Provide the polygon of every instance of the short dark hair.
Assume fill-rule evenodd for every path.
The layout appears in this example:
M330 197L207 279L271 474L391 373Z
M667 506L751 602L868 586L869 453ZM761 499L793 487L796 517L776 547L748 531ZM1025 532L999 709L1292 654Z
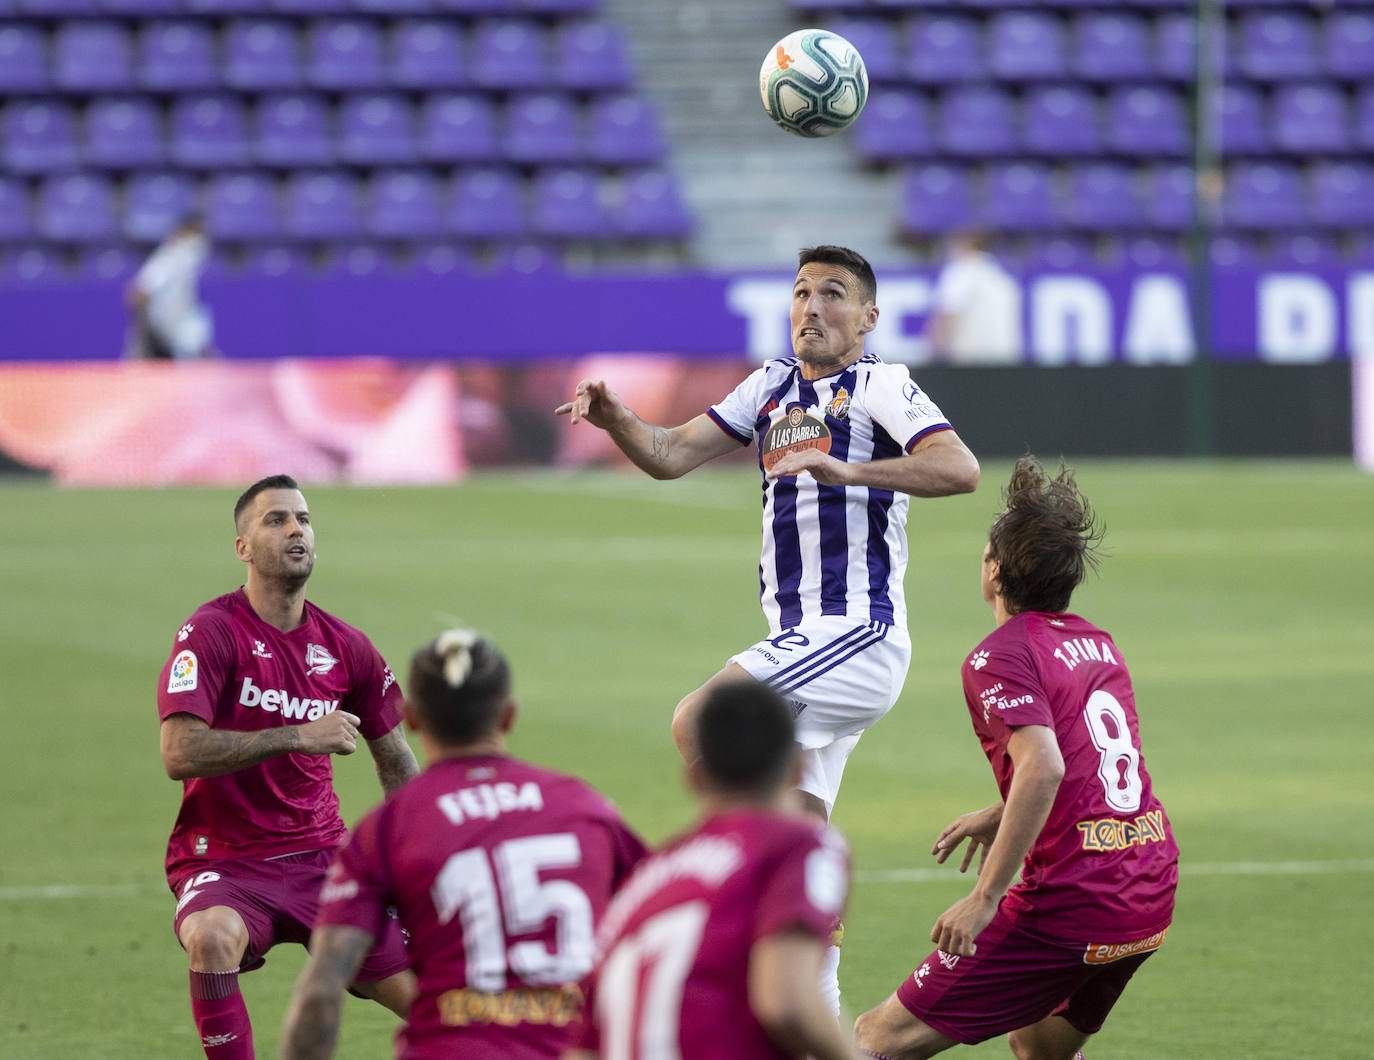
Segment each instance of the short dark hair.
M780 696L768 686L756 681L742 679L718 685L708 693L697 717L696 734L701 766L706 781L713 790L736 794L765 794L784 784L797 752L793 712Z
M1000 593L1009 611L1066 611L1073 592L1086 576L1089 569L1096 570L1100 563L1099 545L1105 531L1089 503L1076 485L1074 472L1061 459L1058 472L1051 477L1029 453L1018 459L1004 493L1005 509L995 520L989 532L989 558L998 562Z
M495 728L502 706L509 697L511 686L510 667L501 651L490 641L473 630L451 628L415 652L411 660L407 686L407 697L427 732L441 743L451 745L470 743L490 734Z
M844 247L833 245L820 245L803 249L799 252L798 271L804 266L811 263L829 264L843 268L852 273L859 282L861 302L876 302L876 278L870 263L861 255L854 251Z
M259 480L247 488L239 497L234 508L234 522L237 530L240 516L243 512L259 494L265 491L278 489L299 490L300 486L294 478L286 474L277 474Z

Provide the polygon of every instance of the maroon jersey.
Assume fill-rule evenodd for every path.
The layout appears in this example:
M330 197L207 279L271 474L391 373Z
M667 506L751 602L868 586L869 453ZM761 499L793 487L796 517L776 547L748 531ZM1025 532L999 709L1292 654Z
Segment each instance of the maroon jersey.
M736 811L708 819L693 832L645 861L614 899L598 936L598 959L591 999L595 1014L583 1030L582 1044L617 1060L649 1060L674 1056L686 1060L767 1060L790 1056L770 1039L748 1005L748 970L752 947L757 941L794 927L826 940L846 902L849 872L847 847L840 835L817 820L762 812Z
M397 1043L401 1060L438 1060L460 1055L521 1060L557 1057L582 1019L582 983L593 966L595 930L616 887L647 851L606 799L581 781L498 754L438 761L363 819L334 863L322 893L318 925L350 925L380 936L387 905L394 905L410 938L409 956L420 990Z
M259 619L242 589L202 605L179 630L172 655L161 674L158 695L159 716L164 720L180 712L198 717L217 730L252 731L308 722L340 708L360 718L359 732L370 741L387 734L400 720L401 695L391 671L365 634L307 602L302 625L286 634ZM259 859L336 847L346 835L332 781L332 756L291 753L228 774L185 780L182 803L167 849L166 866L169 881L183 875L203 859Z
M1005 800L1014 769L1006 747L1014 727L1044 725L1054 731L1066 769L1048 819L1025 860L1021 882L1012 887L1002 907L1024 928L1048 937L1107 943L1134 941L1165 929L1171 921L1177 877L1178 850L1162 805L1155 797L1142 754L1134 696L1128 670L1110 635L1073 613L1024 612L1016 615L993 632L970 654L963 668L964 689L973 724Z

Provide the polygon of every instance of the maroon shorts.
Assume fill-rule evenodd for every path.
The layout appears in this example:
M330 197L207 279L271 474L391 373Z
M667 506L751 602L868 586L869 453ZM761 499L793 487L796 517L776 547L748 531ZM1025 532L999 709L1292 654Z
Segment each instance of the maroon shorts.
M917 1018L940 1033L963 1044L973 1044L1038 1022L1049 1015L1060 1015L1082 1034L1096 1034L1136 969L1163 942L1164 931L1138 941L1107 946L1046 940L1020 929L999 910L992 922L977 938L977 955L956 957L935 950L898 989L897 998Z
M178 939L182 921L192 913L218 906L233 908L248 928L249 942L239 970L247 972L262 966L267 951L280 942L307 945L317 915L319 892L335 851L323 850L263 861L213 861L198 865L196 871L169 882L177 902L173 927ZM383 934L366 959L355 981L372 983L408 968L404 934L396 917L389 916Z

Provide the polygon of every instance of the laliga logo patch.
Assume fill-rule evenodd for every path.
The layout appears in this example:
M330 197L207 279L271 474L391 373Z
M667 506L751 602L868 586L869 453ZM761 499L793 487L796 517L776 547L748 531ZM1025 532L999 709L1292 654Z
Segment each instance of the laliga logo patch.
M196 690L198 682L198 661L194 652L190 650L182 650L174 659L172 663L167 690L168 694Z
M828 454L832 444L832 436L824 422L813 414L795 406L771 425L763 440L763 462L765 470L770 469L788 453L815 449Z
M848 390L842 387L837 392L827 407L827 415L833 418L840 419L846 419L851 399Z

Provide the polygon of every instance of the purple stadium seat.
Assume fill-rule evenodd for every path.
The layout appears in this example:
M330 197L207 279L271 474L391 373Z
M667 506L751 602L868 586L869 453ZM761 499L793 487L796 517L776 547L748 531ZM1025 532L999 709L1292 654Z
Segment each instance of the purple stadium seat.
M1214 265L1224 269L1254 269L1259 267L1261 258L1258 248L1252 240L1230 235L1222 235L1213 238L1207 248L1207 259Z
M1229 155L1264 154L1270 150L1269 133L1262 97L1256 88L1228 81L1220 86L1216 98L1219 119L1218 128L1219 145L1222 152Z
M51 247L24 247L4 255L0 260L0 283L7 285L45 284L59 282L65 278L66 272L61 253Z
M1198 25L1195 12L1189 12L1163 14L1156 23L1154 43L1154 68L1156 75L1164 79L1187 82L1194 79L1197 71ZM1211 64L1219 72L1226 68L1226 34L1222 31L1210 42Z
M1195 210L1196 184L1195 172L1190 166L1175 165L1156 168L1150 175L1145 205L1145 213L1148 224L1153 228L1170 231L1181 231L1193 225Z
M1273 143L1278 150L1298 154L1340 153L1348 150L1350 143L1345 98L1340 90L1329 84L1282 85L1275 90L1272 106Z
M507 105L503 154L508 160L522 164L558 163L576 161L582 157L581 117L574 101L563 95L537 94L512 98Z
M353 19L317 23L307 32L305 72L307 82L316 89L339 91L380 87L387 81L382 36L371 22Z
M654 239L679 239L691 234L692 218L678 184L669 173L659 170L644 170L628 175L623 184L621 199L614 212L613 220L615 229L621 235L637 238Z
M270 11L295 19L310 16L348 13L350 7L349 0L266 0L266 5Z
M78 254L75 262L74 273L77 277L105 283L125 283L136 274L143 261L143 256L126 247L92 247Z
M0 95L42 91L48 87L47 52L46 36L39 27L21 24L13 25L0 24Z
M60 18L92 15L98 12L97 0L16 0L16 5L20 14L35 16L42 18Z
M1070 272L1081 271L1092 267L1098 262L1092 246L1082 240L1056 236L1048 238L1033 239L1024 258L1023 267L1031 271Z
M1309 195L1311 219L1318 224L1341 228L1374 226L1374 167L1364 163L1319 163L1312 168L1309 177Z
M1363 87L1356 95L1354 126L1352 132L1353 140L1358 146L1367 150L1374 150L1374 83Z
M98 167L129 168L161 164L165 156L159 107L152 101L141 97L115 98L92 100L85 112L85 157L88 162Z
M306 252L298 247L278 244L260 246L251 244L245 252L241 264L241 271L246 274L263 277L279 277L304 274L311 271L311 265Z
M1090 90L1076 86L1046 86L1029 89L1025 96L1021 123L1022 145L1028 153L1053 156L1097 154L1101 147L1096 100Z
M906 36L906 76L908 80L924 84L942 85L947 83L981 78L984 73L979 24L973 18L939 14L915 18L910 24Z
M903 231L913 235L926 236L968 228L974 222L969 172L960 168L941 165L927 165L912 169L904 180L900 209L900 221Z
M117 23L100 21L67 22L57 29L53 41L53 83L64 90L88 93L125 90L133 87L132 64L132 44L127 30Z
M537 23L515 19L488 19L478 23L472 37L470 74L473 83L485 89L501 91L542 87L550 82L551 75L545 60L543 31Z
M442 12L471 17L503 16L515 13L517 5L514 0L434 0L435 9Z
M360 277L372 276L393 271L400 271L399 267L378 247L370 243L345 243L328 247L318 264L317 271L326 274Z
M350 6L353 10L364 13L385 16L423 15L432 11L433 7L429 0L350 0Z
M854 133L860 154L867 160L880 163L926 156L936 153L927 99L923 93L903 88L886 88L870 95L861 121L855 126Z
M207 24L181 21L149 22L140 33L137 80L144 89L191 91L219 88L219 72L215 54L216 47L213 31Z
M454 180L447 210L447 229L461 237L477 240L505 240L521 236L527 232L525 190L521 180L514 172L503 168L476 168L461 172Z
M1339 268L1341 264L1341 254L1335 241L1327 237L1301 234L1282 237L1273 247L1272 259L1274 264L1282 268L1296 269Z
M296 88L301 82L296 35L290 23L278 20L252 19L230 23L225 31L224 50L224 80L232 87L245 90L264 90Z
M245 164L249 159L244 115L239 100L231 96L188 96L178 98L172 107L170 121L170 157L179 164L194 168L215 168Z
M282 233L277 186L271 177L258 173L234 173L213 176L206 184L204 195L204 209L207 228L215 240L257 242L281 238Z
M43 237L56 242L89 243L109 242L117 236L114 188L106 178L85 174L73 174L47 178L39 190L36 211L37 229Z
M247 14L256 15L266 10L266 0L183 0L183 5L187 12L221 18Z
M461 274L467 271L471 265L470 256L457 246L441 243L427 243L416 248L411 258L411 268L422 275L437 276L452 276Z
M495 109L493 104L486 96L452 93L431 95L423 102L420 113L420 130L417 151L420 158L430 162L445 163L495 160L499 155Z
M986 41L988 69L993 76L1011 80L1061 79L1066 73L1063 32L1055 16L1032 11L1012 11L992 16L988 24Z
M1258 163L1238 164L1230 169L1223 198L1222 217L1228 228L1251 229L1277 229L1300 226L1306 221L1304 189L1298 172L1294 167L1273 163Z
M1175 156L1187 153L1191 144L1188 123L1181 97L1172 90L1146 86L1116 88L1109 96L1105 124L1107 146L1115 152L1133 156Z
M1056 227L1058 215L1051 175L1047 169L1037 165L1016 163L1007 166L995 167L988 173L984 188L983 205L980 214L987 225L995 230L1008 231L1047 230Z
M667 155L667 146L654 105L642 96L614 94L600 97L591 104L589 111L590 133L587 145L593 160L606 165L658 164Z
M1245 75L1262 80L1314 77L1321 73L1318 62L1314 26L1311 18L1288 12L1252 12L1244 16L1239 26L1238 66Z
M114 16L141 19L180 14L182 10L181 0L99 0L99 6L104 13Z
M393 29L391 38L390 77L394 86L415 89L438 89L462 87L468 83L463 34L459 27L448 22L431 19L398 22Z
M392 239L414 239L432 236L441 230L442 220L439 198L439 189L434 177L423 171L404 170L377 173L371 180L364 226L367 232L374 236Z
M29 202L30 196L27 184L24 180L0 174L0 243L14 242L28 237L34 232Z
M1092 81L1147 79L1153 73L1147 26L1143 19L1133 14L1112 12L1092 12L1080 16L1074 23L1072 70L1077 77Z
M563 18L594 13L601 0L513 0L512 9L521 13L554 18Z
M539 171L531 181L531 230L537 236L553 239L602 239L609 234L609 218L601 200L601 188L596 174L582 169L558 167Z
M56 102L32 101L11 103L3 112L4 128L3 161L8 168L18 173L38 173L70 168L76 165L79 156L73 114L67 104Z
M870 84L905 81L904 61L897 43L895 26L889 19L864 17L836 18L828 23L826 28L849 41L862 57Z
M142 173L131 176L124 187L123 234L129 239L141 242L158 242L168 235L185 216L196 210L196 190L191 180L184 175L172 173Z
M334 150L329 106L322 97L303 94L290 94L278 96L263 96L255 108L252 150L256 161L270 165L304 167L328 164L333 160Z
M356 237L361 230L358 188L350 177L332 172L297 173L287 181L284 192L283 231L292 237L320 241L343 239Z
M340 106L338 154L341 159L360 165L400 163L413 160L415 153L412 112L404 96L388 93L375 93L346 98Z
M1142 205L1137 194L1135 176L1132 169L1124 165L1097 163L1076 168L1070 175L1068 201L1063 221L1074 227L1095 230L1120 230L1140 227L1144 220Z
M1364 11L1332 12L1326 19L1324 26L1324 38L1325 74L1334 77L1365 80L1374 78L1374 12Z
M1137 237L1125 241L1122 252L1122 257L1135 268L1143 270L1182 270L1187 266L1186 258L1176 241L1148 237Z
M1014 124L1010 99L998 90L981 86L954 87L942 94L937 134L942 149L952 155L982 157L1011 154L1015 151Z
M554 32L554 83L569 91L584 92L620 90L630 86L635 76L622 30L615 25L597 21L579 21L560 25Z

